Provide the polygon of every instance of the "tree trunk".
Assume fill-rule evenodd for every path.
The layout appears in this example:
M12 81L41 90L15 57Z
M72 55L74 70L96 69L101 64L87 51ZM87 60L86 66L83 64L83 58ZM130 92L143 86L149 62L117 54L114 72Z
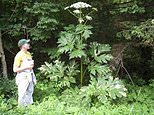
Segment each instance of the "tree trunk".
M7 64L6 63L4 51L2 42L2 38L1 29L0 31L0 55L2 66L2 73L3 77L7 79L8 78L7 73Z

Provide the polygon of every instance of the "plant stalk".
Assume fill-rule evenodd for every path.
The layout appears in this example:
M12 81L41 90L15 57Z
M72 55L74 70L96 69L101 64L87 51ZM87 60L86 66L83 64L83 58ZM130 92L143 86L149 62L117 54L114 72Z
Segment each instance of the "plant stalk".
M80 63L81 64L80 67L81 65L80 70L80 87L82 87L83 83L83 66L82 57Z

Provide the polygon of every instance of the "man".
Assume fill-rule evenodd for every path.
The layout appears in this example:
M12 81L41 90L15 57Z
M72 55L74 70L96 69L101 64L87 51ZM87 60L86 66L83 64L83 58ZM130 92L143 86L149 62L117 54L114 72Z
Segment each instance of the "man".
M21 106L25 106L29 105L33 103L33 96L32 98L34 88L34 84L36 84L36 80L33 70L34 64L34 60L32 60L32 57L29 51L28 53L28 51L30 48L29 40L24 39L20 39L18 43L18 48L19 46L20 50L16 55L14 59L13 70L13 71L17 73L16 78L16 83L18 87L18 105Z

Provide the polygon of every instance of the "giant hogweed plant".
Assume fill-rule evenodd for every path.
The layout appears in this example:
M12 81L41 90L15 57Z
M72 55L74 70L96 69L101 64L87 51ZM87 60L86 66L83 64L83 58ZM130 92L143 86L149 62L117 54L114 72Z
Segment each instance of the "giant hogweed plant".
M69 25L69 26L64 28L64 29L65 30L60 33L60 37L58 40L58 53L60 54L58 59L54 62L54 64L45 63L40 69L42 73L45 73L51 80L55 79L57 87L61 83L60 87L66 86L70 87L70 83L74 83L75 76L76 77L80 77L81 97L86 99L90 98L94 96L99 99L99 100L103 98L105 99L109 97L113 98L114 100L117 96L118 97L126 96L126 89L119 79L113 79L112 73L110 70L108 63L112 58L111 54L109 54L111 47L107 44L101 44L96 42L92 42L88 43L88 39L92 33L91 28L92 30L92 26L87 24L88 21L92 20L91 13L98 10L96 8L92 8L92 6L86 3L81 2L77 2L65 8L65 10L67 10L77 19L78 23L77 25ZM69 63L73 61L74 65L67 63L67 64L61 61L59 61L60 57L63 54L68 55L69 59ZM90 83L89 85L84 83L84 79L88 78L89 77L91 78ZM68 82L64 85L64 80ZM60 64L62 66L57 66ZM83 84L88 86L83 86ZM69 79L74 79L72 80ZM86 96L84 95L87 94Z

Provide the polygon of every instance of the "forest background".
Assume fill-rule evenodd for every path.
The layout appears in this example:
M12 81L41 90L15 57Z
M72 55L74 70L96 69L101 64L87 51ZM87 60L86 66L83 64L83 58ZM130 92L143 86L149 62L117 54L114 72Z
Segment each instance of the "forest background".
M123 100L124 102L119 102L125 109L124 103L131 103L129 109L127 108L126 114L129 113L135 112L139 114L144 112L152 114L153 102L153 93L152 95L154 84L153 80L154 72L154 51L153 47L154 31L154 0L84 0L83 2L90 4L95 12L91 14L92 20L85 22L89 25L85 26L80 19L80 21L73 17L65 8L70 5L80 0L0 0L0 55L1 63L0 67L1 85L0 92L1 96L0 101L3 108L2 112L10 110L10 114L14 112L22 112L25 110L19 110L13 107L16 105L15 98L16 100L16 87L14 83L15 74L13 73L12 68L14 57L19 50L17 44L18 40L23 38L31 40L31 51L36 64L34 69L37 74L38 80L41 83L37 86L35 94L37 98L35 100L43 104L47 101L42 99L48 96L49 102L58 103L62 108L61 112L79 113L79 110L84 113L83 107L82 109L78 106L74 106L67 111L61 106L66 105L62 102L67 100L65 94L67 87L71 96L74 90L78 94L80 91L74 88L76 86L83 91L84 94L87 90L93 90L88 87L82 90L82 86L88 86L96 81L91 76L95 78L98 83L99 79L95 76L101 75L107 77L112 73L114 78L117 78L123 81L124 85L121 85L122 94L120 95L118 91L113 91L115 95L110 95L112 92L106 91L109 95L105 94L105 97L98 97L103 93L97 91L98 95L95 95L96 92L90 92L89 97L82 95L77 98L85 97L87 100L81 103L86 103L85 106L96 107L98 109L88 109L89 113L103 111L106 106L100 107L99 104L108 101L111 103L107 106L112 108L117 107L117 113L112 113L115 114L120 113L125 110L123 109L119 110L115 98L125 96L125 90L124 86L128 89L128 98ZM52 78L57 72L55 68L61 67L64 72L71 70L69 66L64 67L65 63L72 65L72 70L71 77L68 77L68 81L63 81L62 74L57 74L61 76L61 77ZM73 28L78 28L78 33L80 37L85 31L84 37L84 41L79 37L79 41L72 42L73 46L67 42L72 39L67 40L62 36L75 36L72 34L68 34L70 30L73 34ZM96 59L94 56L95 62L88 68L89 72L83 71L89 64L89 60L94 57L87 58L92 53L86 54L85 50L90 49L97 48L96 53L101 52ZM138 107L141 105L136 106L136 111L134 110L136 102L139 102L136 104L145 104L141 111ZM109 67L112 72L101 66L97 66L101 63ZM82 65L79 70L74 66L81 62L79 65ZM53 102L57 95L60 96L57 102ZM35 111L33 107L29 108L32 113ZM80 73L81 73L79 78L73 78ZM99 44L110 44L106 46L102 46ZM74 64L69 62L72 60L77 63ZM57 79L61 82L59 84L55 79ZM106 85L109 81L109 78L107 78ZM103 54L107 52L112 55ZM121 84L119 80L116 84ZM84 25L83 27L79 26L80 24ZM55 89L51 91L46 89ZM54 66L59 63L58 67ZM107 97L106 101L102 100ZM138 88L135 93L133 91ZM96 96L99 100L95 100ZM53 109L57 112L61 111ZM88 106L87 103L92 103ZM7 103L4 108L4 103ZM76 75L72 74L74 71ZM114 107L111 102L115 104ZM44 105L37 105L41 107ZM115 83L113 78L112 82ZM45 77L41 74L45 74ZM131 91L129 89L135 89ZM44 111L42 108L42 114ZM73 111L74 108L77 111ZM66 42L66 44L62 43ZM74 50L79 49L81 50Z

